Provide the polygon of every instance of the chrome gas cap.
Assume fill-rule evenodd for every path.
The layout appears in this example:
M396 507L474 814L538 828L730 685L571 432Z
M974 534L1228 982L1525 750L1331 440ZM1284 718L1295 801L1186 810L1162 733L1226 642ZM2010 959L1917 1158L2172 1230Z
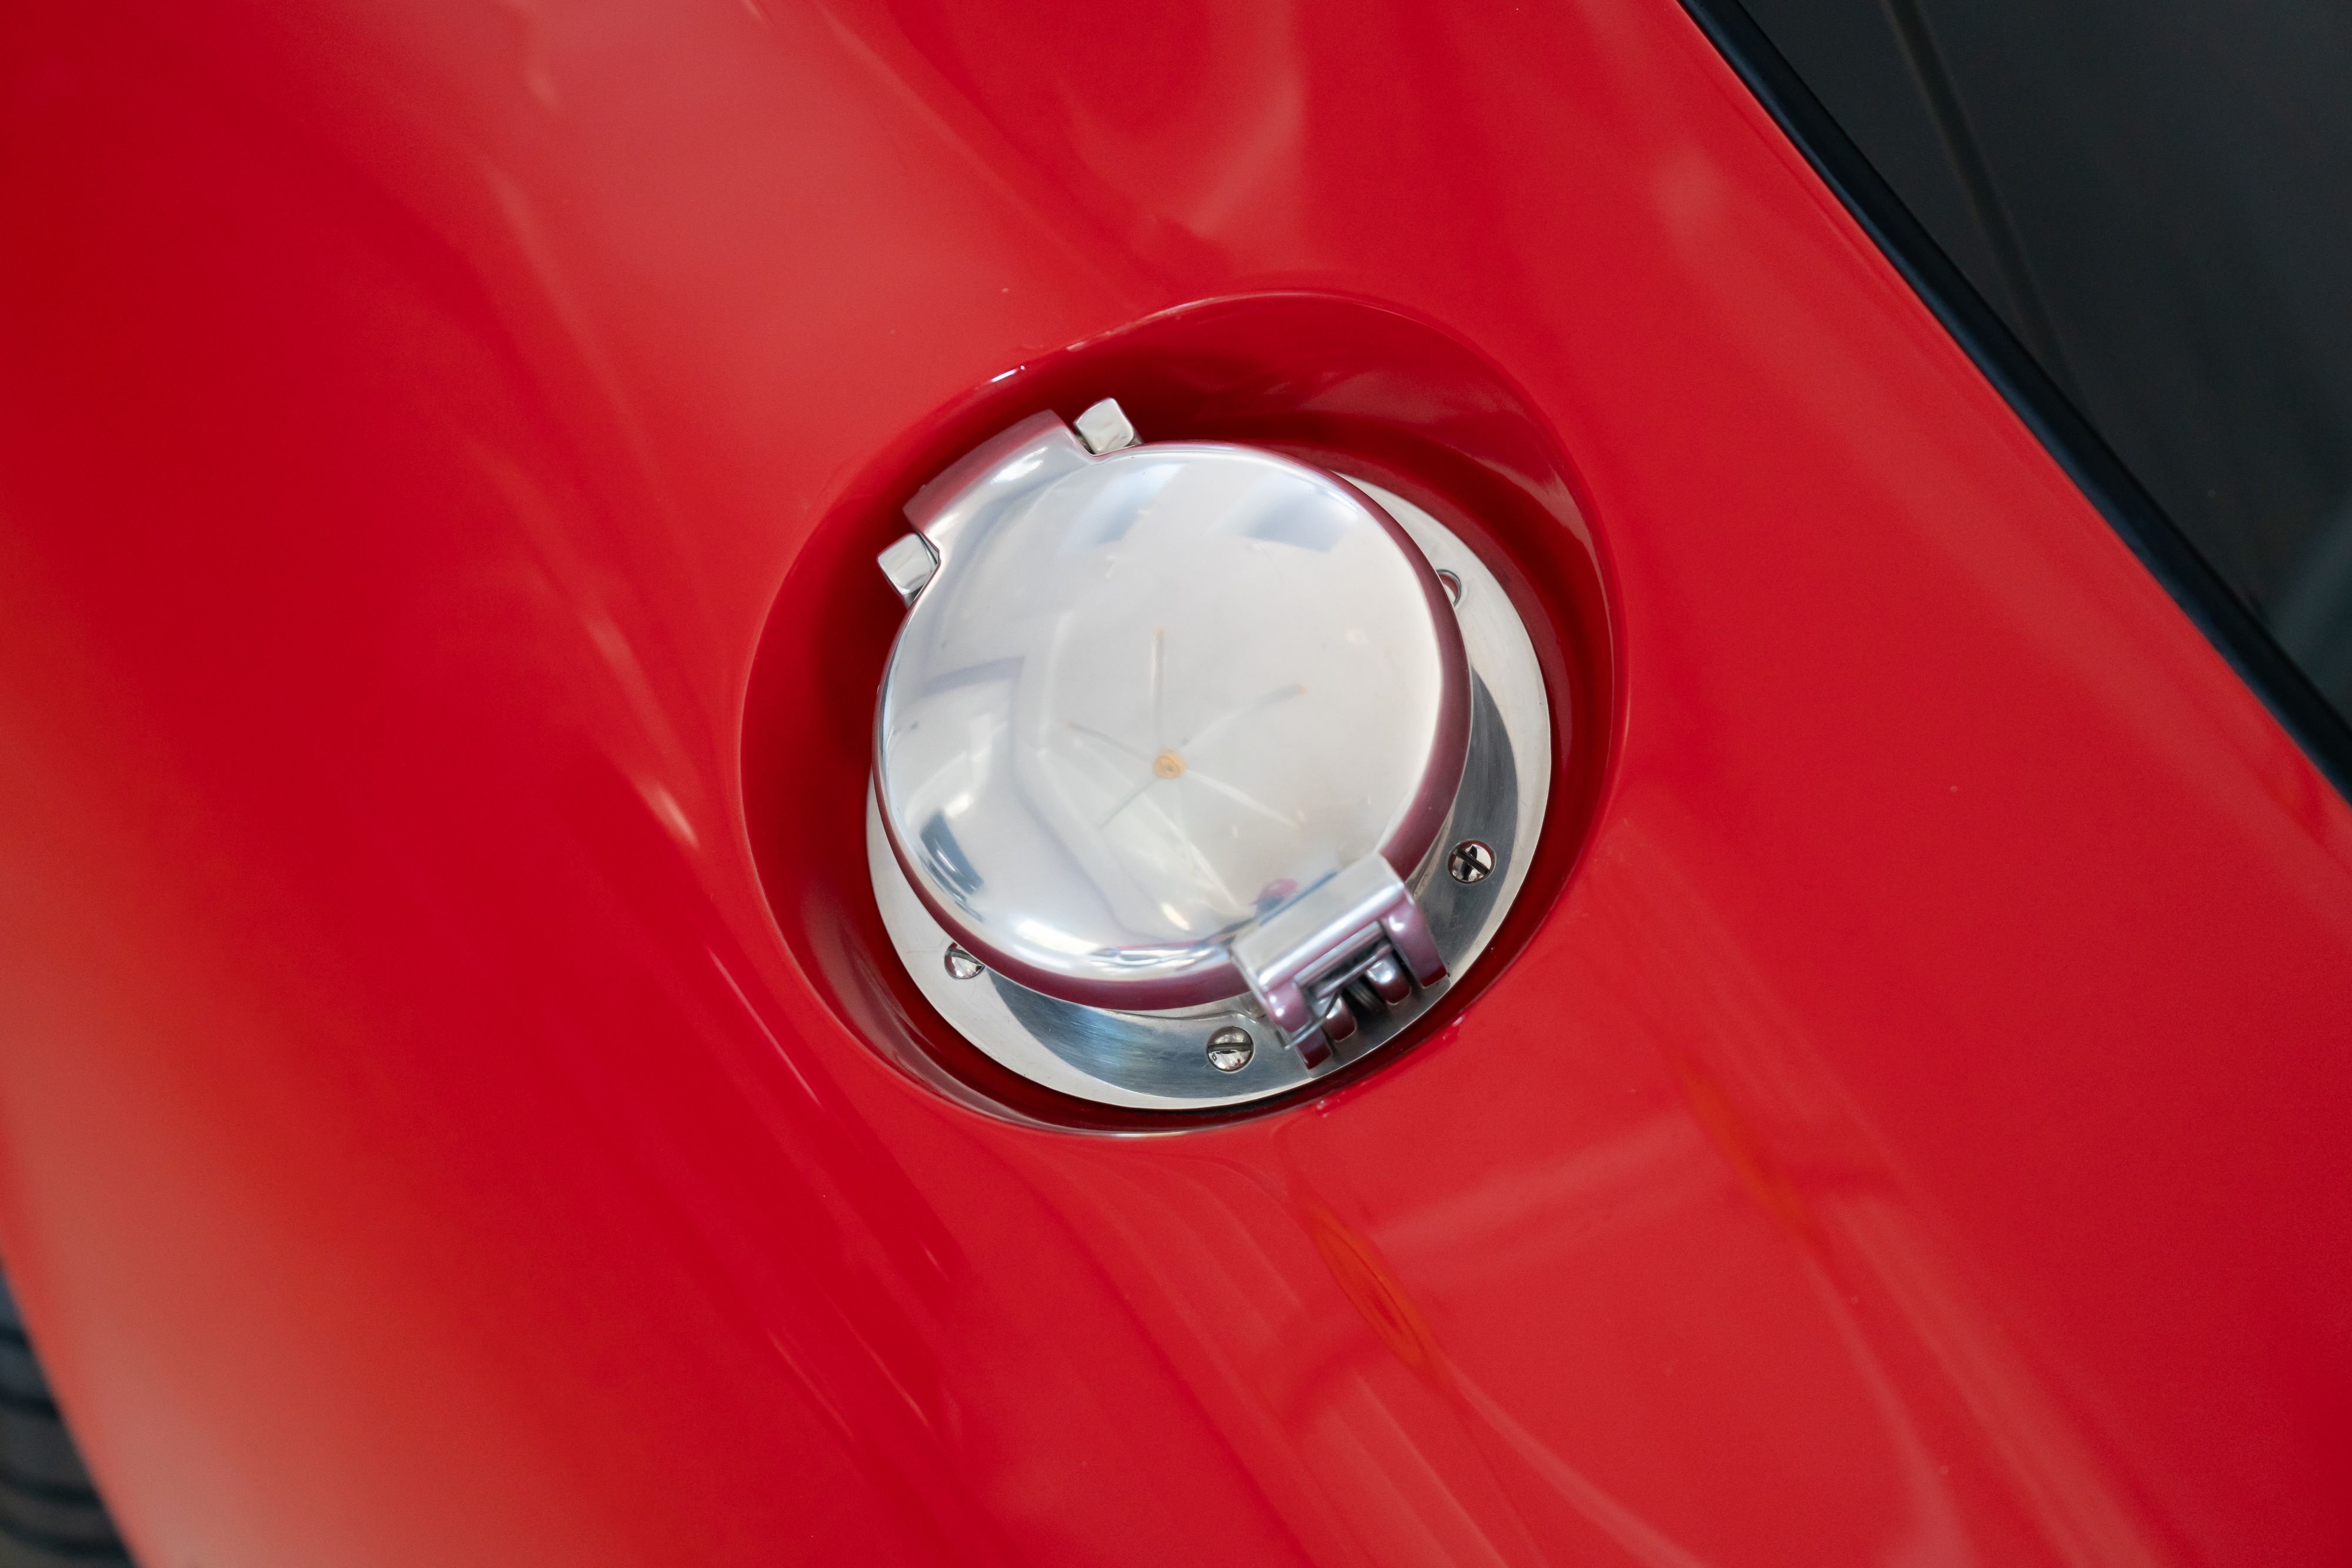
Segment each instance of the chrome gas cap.
M1490 934L1531 847L1549 758L1541 684L1526 635L1490 574L1434 522L1390 496L1264 448L1210 442L1140 443L1117 403L1103 402L1069 424L1041 413L979 446L920 491L906 508L914 529L880 557L908 608L880 691L869 841L878 901L902 960L947 1019L996 1060L1051 1087L1112 1104L1181 1106L1225 1103L1280 1092L1378 1045L1424 1009ZM1473 650L1455 593L1516 637L1515 648ZM1474 886L1445 872L1474 840L1495 871ZM1506 724L1496 706L1498 674L1522 711ZM1432 565L1430 529L1449 559Z

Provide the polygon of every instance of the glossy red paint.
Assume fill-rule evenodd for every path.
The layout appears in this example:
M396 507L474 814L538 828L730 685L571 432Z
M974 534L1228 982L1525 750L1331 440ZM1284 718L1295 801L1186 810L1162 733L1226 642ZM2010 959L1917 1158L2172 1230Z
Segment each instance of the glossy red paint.
M1 18L0 682L8 799L0 817L0 1248L100 1479L150 1564L774 1563L2297 1562L2347 1555L2352 1201L2338 1154L2352 1095L2352 819L1856 232L1671 0L1584 0L1520 10L1398 4L961 8L929 4L231 5L207 8L19 5ZM835 517L998 374L1192 300L1305 288L1398 307L1493 365L1549 426L1605 566L1616 728L1585 843L1504 972L1410 1057L1307 1106L1162 1138L1029 1128L959 1106L892 1068L770 917L740 781L753 665L775 597ZM871 698L856 649L808 714L814 747ZM784 926L858 936L777 885Z

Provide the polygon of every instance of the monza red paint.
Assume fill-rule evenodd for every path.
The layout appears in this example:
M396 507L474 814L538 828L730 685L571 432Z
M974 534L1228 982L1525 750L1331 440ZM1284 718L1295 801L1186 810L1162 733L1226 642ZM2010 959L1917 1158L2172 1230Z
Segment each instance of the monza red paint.
M2352 818L1823 190L1672 0L1487 8L1397 3L955 7L903 0L79 6L35 1L0 16L0 1252L100 1482L149 1564L2148 1562L2336 1562L2352 1546L2352 1195L2339 1166L2352 1087ZM1162 1135L1018 1123L916 1082L887 1052L926 1030L824 832L895 606L829 601L839 645L786 613L961 428L1076 350L1217 301L1307 299L1392 318L1428 354L1359 406L1531 507L1502 545L1604 727L1493 973L1400 1060L1306 1103ZM1311 328L1272 318L1236 363L1330 365ZM1509 397L1465 423L1443 365Z

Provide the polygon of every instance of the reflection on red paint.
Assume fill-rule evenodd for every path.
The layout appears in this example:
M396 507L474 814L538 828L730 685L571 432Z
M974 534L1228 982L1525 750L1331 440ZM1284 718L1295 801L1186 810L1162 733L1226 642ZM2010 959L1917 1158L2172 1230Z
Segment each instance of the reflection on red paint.
M1671 0L1509 7L1212 3L1089 26L1046 7L331 5L93 7L35 0L0 17L0 1251L95 1469L145 1562L298 1565L762 1563L2315 1562L2347 1555L2352 1205L2339 1151L2352 1087L2352 819L1848 222ZM823 827L857 780L891 604L818 592L954 427L1183 307L1306 294L1414 324L1510 392L1478 405L1364 361L1314 396L1388 417L1451 499L1535 497L1512 538L1530 604L1606 606L1570 699L1605 735L1553 874L1475 998L1393 1066L1298 1106L1162 1136L1018 1124L915 1082L888 1052L939 1028L898 985ZM1312 372L1338 346L1269 326L1242 358Z

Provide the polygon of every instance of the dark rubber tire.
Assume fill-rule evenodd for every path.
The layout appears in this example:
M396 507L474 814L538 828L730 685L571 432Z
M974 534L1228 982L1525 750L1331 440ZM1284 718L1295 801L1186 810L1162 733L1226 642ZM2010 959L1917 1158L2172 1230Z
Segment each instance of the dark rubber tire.
M0 1568L62 1568L68 1564L129 1564L132 1562L88 1474L56 1404L4 1281L0 1282Z

